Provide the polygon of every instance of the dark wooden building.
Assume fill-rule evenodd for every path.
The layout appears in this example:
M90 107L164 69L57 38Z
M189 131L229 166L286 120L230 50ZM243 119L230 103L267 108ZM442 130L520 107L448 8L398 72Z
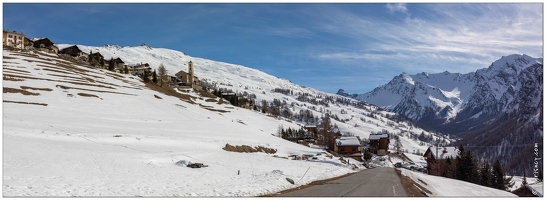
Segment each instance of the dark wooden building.
M429 147L423 156L424 156L424 158L427 162L427 168L428 174L439 176L443 174L445 170L446 165L446 161L449 157L453 163L454 161L455 163L455 158L456 158L459 152L459 150L455 147Z
M370 152L379 155L385 155L388 153L388 149L390 141L388 134L371 134L369 137L369 148Z
M46 37L46 38L41 39L34 41L34 48L39 50L48 52L57 54L59 53L59 49L58 48L51 40Z
M79 58L85 55L86 54L82 51L80 49L77 45L72 45L74 46L67 47L59 51L59 54L64 54L69 55L76 58ZM86 58L85 60L87 60Z

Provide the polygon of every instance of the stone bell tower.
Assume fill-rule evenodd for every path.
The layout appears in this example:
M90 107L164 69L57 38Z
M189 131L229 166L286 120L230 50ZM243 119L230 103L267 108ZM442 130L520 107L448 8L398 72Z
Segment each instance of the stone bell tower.
M191 84L193 87L194 83L194 66L192 61L190 60L188 64L188 78L187 82Z

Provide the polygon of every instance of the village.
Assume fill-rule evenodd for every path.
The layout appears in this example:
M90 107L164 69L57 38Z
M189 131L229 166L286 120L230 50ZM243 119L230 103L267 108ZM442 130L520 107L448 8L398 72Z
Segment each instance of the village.
M293 142L305 145L319 141L329 150L328 152L346 162L343 158L351 158L364 163L367 167L373 167L379 165L373 165L371 161L372 157L379 157L375 161L386 161L383 157L392 153L388 149L392 150L396 149L395 155L401 155L400 146L398 142L394 143L396 148L389 148L390 141L395 138L391 134L383 132L370 134L369 138L361 138L358 136L343 136L330 130L323 130L321 135L322 126L318 124L316 125L305 125L301 128L305 133L305 137L294 137L284 138ZM120 57L106 59L98 52L82 52L76 44L59 50L56 44L47 37L31 39L26 37L24 33L15 31L3 30L3 46L5 47L30 51L36 50L53 54L58 54L61 58L70 59L77 62L87 63L91 68L105 69L119 73L131 74L147 81L154 79L155 70L153 71L149 64L144 62L133 65L126 64ZM446 160L448 157L455 158L457 155L456 147L444 147L438 159L434 147L430 147L425 154L413 152L413 153L423 157L427 162L427 166L420 166L415 164L411 159L407 158L405 164L396 163L395 167L405 167L412 170L438 175L442 174L444 170L440 169L446 164L435 164L437 163L445 163L437 160ZM194 64L191 60L187 65L187 71L181 70L173 76L166 75L160 76L160 80L168 87L182 87L210 91L209 89L200 85L199 78L194 74L195 68ZM214 95L219 96L228 100L237 96L234 92L213 92ZM292 159L299 160L312 159L313 156L307 155L291 155ZM255 105L253 101L246 101L240 107L247 108L251 108ZM325 135L330 135L330 137L325 137Z

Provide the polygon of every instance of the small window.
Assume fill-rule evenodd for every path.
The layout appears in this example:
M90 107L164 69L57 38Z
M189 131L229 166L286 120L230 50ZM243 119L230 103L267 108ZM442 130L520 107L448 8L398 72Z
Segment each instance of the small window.
M22 39L21 36L18 36L18 39Z
M8 38L13 38L13 35L8 35Z

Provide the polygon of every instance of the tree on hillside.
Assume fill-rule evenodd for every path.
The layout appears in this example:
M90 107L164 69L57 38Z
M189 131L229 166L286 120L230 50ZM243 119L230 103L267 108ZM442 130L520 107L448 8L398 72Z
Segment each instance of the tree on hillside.
M459 148L461 151L460 150L458 157L457 155L456 172L456 179L473 183L477 183L479 180L478 173L478 169L477 162L473 155L470 151L464 151L464 149L461 144Z
M158 75L159 77L160 85L162 88L162 85L166 76L167 76L167 70L163 64L161 63L158 68Z
M157 83L158 82L156 70L154 70L152 74L152 81L153 83Z
M114 71L115 70L115 66L113 57L112 57L109 62L108 68L110 71Z
M492 187L492 175L493 177L489 163L485 160L484 159L481 167L480 170L480 176L479 180L480 180L479 184L488 187Z
M129 70L128 66L125 66L124 69L124 74L129 74Z
M452 179L455 178L455 161L451 161L454 160L450 157L448 157L445 162L445 165L444 170L442 175L443 177L452 178Z
M148 83L150 81L149 76L149 72L146 70L144 70L144 72L142 76L143 81L146 83Z
M92 54L92 50L91 50L88 56L88 62L92 65L94 66Z
M506 178L505 175L506 175L503 168L502 164L500 162L499 158L497 158L493 166L493 173L492 171L493 176L493 180L492 182L493 188L501 189L502 190L506 190L514 185L514 183L512 180L513 177L510 177Z

